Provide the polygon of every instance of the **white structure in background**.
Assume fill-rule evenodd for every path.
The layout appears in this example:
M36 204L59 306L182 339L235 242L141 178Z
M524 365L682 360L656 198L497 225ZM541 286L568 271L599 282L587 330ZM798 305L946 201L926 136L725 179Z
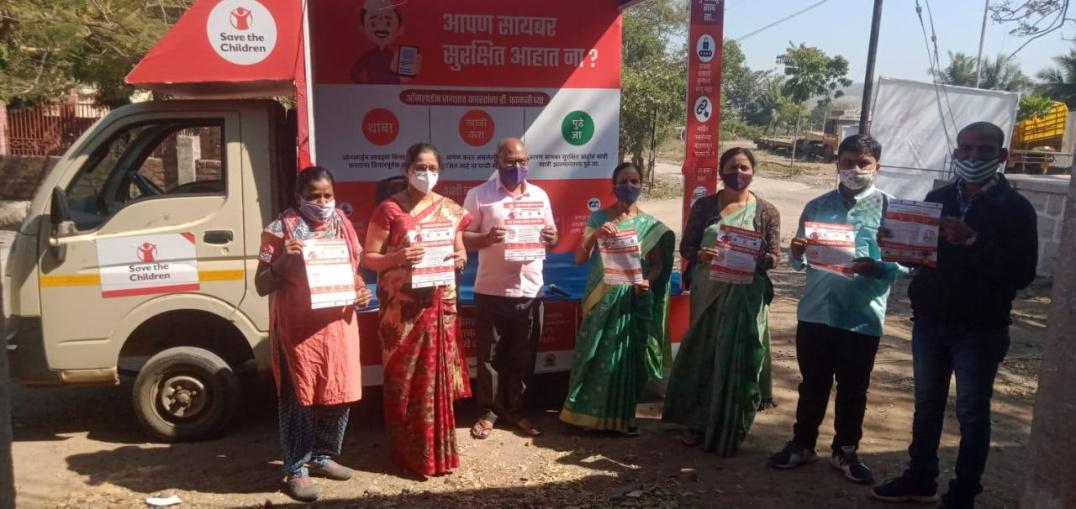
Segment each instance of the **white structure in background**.
M883 167L877 182L878 187L899 198L921 200L934 186L935 179L949 179L951 156L959 129L975 121L993 122L1004 131L1008 142L1015 124L1019 99L1019 93L976 89L880 77L875 97L870 132L883 146Z

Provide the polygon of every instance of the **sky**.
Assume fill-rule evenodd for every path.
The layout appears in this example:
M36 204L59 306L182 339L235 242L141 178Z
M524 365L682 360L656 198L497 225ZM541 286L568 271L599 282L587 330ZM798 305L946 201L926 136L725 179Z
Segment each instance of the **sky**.
M832 0L788 21L740 41L749 67L753 69L774 69L776 56L784 53L790 42L818 47L830 55L840 54L850 61L849 78L858 83L864 80L872 14L874 1L869 0ZM916 0L884 0L876 68L877 76L930 81L928 55L915 8ZM974 57L978 50L984 0L930 0L942 66L949 63L946 51L963 52ZM725 37L736 39L817 2L817 0L726 0ZM1037 72L1053 65L1051 57L1068 53L1075 43L1062 39L1076 37L1076 23L1069 23L1065 28L1032 42L1014 57L1026 75L1033 77ZM991 57L1016 50L1025 40L1007 33L1015 26L997 24L988 19L983 55ZM925 0L920 0L929 37L930 29Z

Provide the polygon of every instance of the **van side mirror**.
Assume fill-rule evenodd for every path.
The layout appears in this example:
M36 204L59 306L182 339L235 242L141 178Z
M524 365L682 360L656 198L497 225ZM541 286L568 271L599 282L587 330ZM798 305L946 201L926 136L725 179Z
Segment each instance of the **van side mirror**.
M60 237L74 231L74 225L70 219L70 211L65 192L61 187L58 186L53 189L51 198L50 211L51 234L50 241L50 251L59 263L63 263L66 258L67 245L60 241Z
M70 211L65 192L61 187L57 186L52 191L50 210L50 222L54 227L70 219Z

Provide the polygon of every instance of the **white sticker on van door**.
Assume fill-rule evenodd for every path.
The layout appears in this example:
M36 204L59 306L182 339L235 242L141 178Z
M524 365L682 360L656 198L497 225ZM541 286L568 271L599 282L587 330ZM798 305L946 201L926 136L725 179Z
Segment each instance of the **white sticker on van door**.
M196 291L200 289L194 233L171 234L134 236L97 240L102 297L107 298Z

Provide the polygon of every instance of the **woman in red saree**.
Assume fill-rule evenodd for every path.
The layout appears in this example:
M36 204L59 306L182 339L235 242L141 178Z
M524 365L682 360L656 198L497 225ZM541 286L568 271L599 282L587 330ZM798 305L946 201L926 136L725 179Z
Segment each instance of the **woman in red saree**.
M364 264L379 274L377 292L380 305L380 335L384 370L384 398L386 426L393 458L409 470L425 476L444 474L459 466L455 434L454 401L470 395L469 379L463 358L457 316L457 289L454 282L430 288L413 288L413 266L423 260L425 251L411 243L435 231L446 235L452 242L452 254L445 258L459 271L467 261L461 233L471 218L462 207L432 191L440 172L440 154L433 145L419 143L408 149L404 170L408 180L408 187L380 204L372 215L367 234Z
M322 240L343 240L347 243L357 294L356 304L365 305L373 298L358 273L361 248L354 227L335 206L332 174L323 167L309 167L300 173L296 184L297 206L286 210L263 231L255 283L259 295L270 295L270 328L272 365L278 391L278 407L286 493L299 501L312 501L318 498L318 490L309 477L313 475L338 480L350 479L352 471L331 459L340 453L348 418L350 403L360 400L362 387L360 374L359 335L354 305L312 309L312 297L303 256L304 244Z

